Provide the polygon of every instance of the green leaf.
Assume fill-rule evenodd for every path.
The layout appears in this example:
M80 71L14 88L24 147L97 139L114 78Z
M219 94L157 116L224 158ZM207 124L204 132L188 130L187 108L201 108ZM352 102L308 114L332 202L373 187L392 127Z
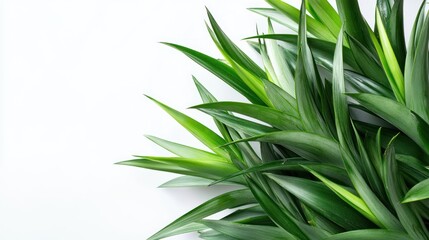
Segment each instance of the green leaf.
M343 34L342 29L338 37L338 41L336 46L333 64L332 90L333 98L333 106L335 119L335 123L339 142L344 148L348 148L351 152L355 152L355 145L352 136L350 126L350 119L347 100L345 94L344 71L342 54L343 44Z
M344 77L347 82L349 84L345 86L348 92L369 93L371 94L378 95L392 99L396 99L395 98L391 90L373 80L366 77L355 72L350 71L345 69L345 73Z
M299 199L308 206L330 220L342 227L349 230L352 229L368 228L373 225L360 214L335 195L334 193L321 183L301 178L277 175L267 173L266 175Z
M387 90L391 91L389 82L383 69L379 62L378 55L374 56L365 46L353 37L347 34L346 36L350 45L350 50L353 55L355 60L362 72L372 80L380 84L385 87L390 88Z
M359 4L357 0L336 0L337 7L341 20L344 25L345 32L346 32L353 37L363 44L367 49L372 49L371 40L369 36L368 29L366 28L367 24L360 11Z
M395 157L395 153L394 148L390 143L385 152L384 169L384 182L386 191L389 198L397 214L400 221L407 232L413 239L429 239L429 234L419 214L416 210L411 204L402 204L401 199L403 196L403 189L405 185L398 170L397 163Z
M211 109L229 111L235 112L241 114L257 119L273 126L280 129L290 129L295 130L300 129L301 122L296 118L285 113L277 110L262 106L253 104L242 103L234 102L218 102L216 103L211 103L194 106L191 108L204 109Z
M116 163L116 164L120 165L124 165L144 168L153 170L162 171L180 174L205 178L209 178L210 179L215 177L211 175L204 172L194 172L190 170L180 167L171 163L161 162L153 160L145 159L132 159L134 160L129 160Z
M193 135L204 144L216 153L225 158L229 159L228 153L223 149L217 147L223 145L227 142L214 132L204 125L195 120L172 108L171 108L164 104L148 96L153 101L170 115Z
M403 74L389 40L389 38L383 25L379 12L377 10L376 18L378 30L380 38L381 48L374 34L370 34L386 74L393 91L396 97L399 102L404 103L405 101L404 78Z
M206 240L237 240L237 239L224 234L217 231L212 230L209 230L205 231L201 231L199 235L200 238Z
M338 233L344 231L344 229L339 226L323 216L323 215L318 213L305 205L306 204L301 204L305 217L306 218L309 225L322 229L332 234Z
M276 109L282 112L284 112L294 117L299 118L299 114L297 110L297 104L295 99L290 95L279 87L272 83L268 81L264 81L265 90L267 93L267 95L274 107Z
M309 16L307 16L308 22L308 29L309 33L321 39L333 42L336 40L334 35L330 32L328 28L324 26L324 25L313 18ZM292 6L280 0L266 0L268 3L282 13L293 22L298 23L300 20L300 14L301 14L299 10ZM304 10L303 14L306 14Z
M417 41L417 45L414 47L410 47L407 57L405 69L405 101L407 106L422 117L425 121L429 123L429 80L428 76L429 72L428 50L429 50L428 44L429 40L429 16L427 16L421 30L415 38L411 37L411 40Z
M214 118L218 121L238 131L246 134L251 136L263 134L265 133L277 131L276 129L268 126L251 121L241 118L235 116L224 111L205 109L199 109L202 111L208 114Z
M312 55L307 43L306 28L306 14L305 5L303 2L301 10L300 24L298 42L299 47L297 64L295 74L296 97L299 111L304 129L309 132L319 134L323 136L330 136L329 131L320 113L316 103L314 93L322 91L321 86L320 78L316 69Z
M359 197L354 194L342 186L339 185L331 181L320 174L313 168L310 166L304 166L304 168L305 168L320 180L339 197L345 202L347 203L363 215L373 222L378 225L381 225L377 218L368 207L366 203Z
M154 136L146 135L147 138L165 149L181 157L187 158L202 159L210 159L216 161L224 162L229 160L223 158L215 154L205 151L177 143L165 140Z
M174 165L182 168L187 169L193 172L200 172L208 174L208 176L213 176L210 178L216 178L221 177L235 173L238 169L231 163L224 162L214 161L210 159L194 159L178 157L168 157L146 156L135 156L139 158L134 160L123 162L120 163L124 165L139 166L140 163L146 163L147 160L152 161L165 163L170 165Z
M294 77L290 68L286 60L288 60L285 55L282 49L278 46L277 41L266 39L266 46L269 59L271 63L278 82L278 86L280 87L293 98L295 97L295 86ZM273 35L274 31L270 20L268 22L268 33Z
M420 182L410 189L406 194L403 201L401 202L406 203L411 202L424 200L429 198L429 179L427 179L425 180Z
M233 222L238 223L244 223L259 224L270 225L274 226L274 224L268 216L264 211L259 205L254 205L256 206L251 206L240 209L238 209L224 217L221 220Z
M205 103L217 102L217 99L199 82L193 75L193 78L194 82L203 101ZM216 125L223 137L226 141L232 141L229 131L225 125L219 121L215 119L214 120L214 121ZM228 149L233 158L236 157L240 159L241 159L241 154L239 150L235 146L231 145L230 148L226 148Z
M252 141L252 140L277 144L281 145L293 151L304 158L313 161L333 164L333 165L342 167L343 165L338 143L331 139L327 138L314 134L305 132L287 131L279 131L277 132L269 133L245 139L239 141Z
M374 162L376 162L375 165L378 166L377 163L378 158L370 158L368 153L360 136L353 123L352 125L357 143L357 147L360 158L359 164L361 165L362 173L371 189L375 192L378 197L384 202L386 198L385 190L379 175L374 166ZM370 141L365 138L364 140Z
M374 135L378 134L379 129L380 131L380 147L386 148L390 141L394 136L398 134L399 130L398 129L385 126L380 128L380 126L373 125L368 123L361 122L357 120L354 120L354 126L360 131L358 132ZM421 158L421 160L425 160L425 154L423 150L410 138L404 134L402 134L397 136L395 142L393 143L395 147L396 152L402 154L409 155L413 156L417 158ZM429 163L429 158L428 160L424 163ZM381 157L381 152L378 156ZM364 109L368 112L370 110ZM368 139L365 140L368 141Z
M429 125L420 117L409 109L403 105L393 100L388 99L383 97L370 94L366 94L349 94L351 96L366 108L390 123L402 131L413 140L429 155L429 136L425 133L429 133Z
M249 10L260 15L272 20L286 27L295 32L299 31L298 30L298 21L295 21L294 18L291 18L285 15L281 12L275 9L271 8L249 8Z
M354 160L350 155L348 151L341 149L344 161L344 164L355 189L371 211L377 219L381 226L387 229L398 231L402 231L403 229L402 225L400 224L398 220L380 200L374 193L370 188L358 170L356 164Z
M230 236L234 238L243 240L256 239L284 240L288 239L295 240L298 239L292 235L284 230L280 228L276 227L259 225L250 225L246 224L234 223L228 221L216 220L203 220L202 223L208 227L213 229L226 235Z
M326 41L316 38L307 38L307 43L315 57L320 59L321 61L332 64L333 56L335 48L335 42L330 42ZM293 34L266 34L264 35L253 36L245 39L261 38L262 39L271 39L281 41L285 43L290 50L298 49L298 36ZM353 69L359 70L359 68L350 49L346 47L343 51L344 59L345 63Z
M370 240L378 240L382 239L397 240L409 240L411 239L409 235L407 235L402 232L388 230L382 229L366 229L362 230L356 230L337 234L327 238L324 240L363 240L361 239Z
M303 230L298 224L297 220L292 217L289 211L279 206L270 196L251 180L248 180L248 184L254 196L265 211L276 224L293 235L299 239L309 239Z
M167 188L188 187L205 187L209 186L212 182L213 181L205 178L190 176L181 176L170 180L159 186L159 188ZM240 186L236 183L230 182L224 181L226 182L219 183L223 186Z
M185 226L191 223L200 221L204 218L221 211L229 208L233 208L248 204L254 203L255 200L251 193L246 189L242 190L238 190L229 192L218 196L205 202L182 216L149 238L148 240L152 240L164 238L171 236L175 229Z
M299 157L283 160L277 160L270 162L265 163L245 169L211 183L210 185L214 185L229 179L246 174L254 172L264 172L269 171L284 170L293 172L300 171L308 171L305 169L310 168L345 184L351 185L346 172L342 169L333 165L328 164L324 163L320 163L309 161L307 161Z
M333 36L338 36L339 33L341 28L341 21L340 17L333 7L332 6L327 0L306 0L306 7L307 9L316 20L320 22L324 25L329 29Z
M208 229L209 228L205 225L201 223L191 223L182 227L176 228L178 229L173 230L169 233L171 237L172 236L178 235L182 234L189 233L197 231L203 231Z
M395 0L392 7L390 0L377 0L377 7L379 11L382 22L385 28L393 49L398 60L398 62L402 70L405 64L406 50L404 33L403 12L403 0Z
M207 14L212 28L217 40L226 54L231 57L232 60L249 72L260 78L266 79L266 73L252 60L241 50L230 40L222 30L215 20L211 13L207 10Z
M199 52L176 44L168 43L163 43L180 51L197 63L218 77L223 81L229 85L253 103L258 104L264 105L263 101L261 101L257 95L246 85L232 68L226 64L220 61Z

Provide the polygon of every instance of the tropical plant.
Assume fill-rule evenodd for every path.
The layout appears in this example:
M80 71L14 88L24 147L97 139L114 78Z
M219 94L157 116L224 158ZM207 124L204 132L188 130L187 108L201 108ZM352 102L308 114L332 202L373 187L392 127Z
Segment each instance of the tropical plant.
M218 196L198 206L153 235L150 239L159 239L188 232L198 232L203 239L429 239L429 86L428 64L429 16L425 10L425 0L421 4L406 48L403 23L403 0L378 0L376 6L376 24L372 29L361 14L357 0L336 0L336 9L326 0L304 0L300 10L281 0L266 0L273 8L256 8L250 10L268 18L268 33L246 38L262 59L263 66L258 65L232 42L222 30L210 13L208 31L224 58L219 60L186 47L169 43L165 44L180 51L211 72L246 98L249 102L219 102L198 80L193 78L204 103L193 107L213 117L220 134L182 113L156 100L150 98L212 151L206 151L151 136L147 138L178 156L174 157L139 156L119 164L170 172L185 175L168 182L163 187L190 186L206 186L220 183L235 184L239 189ZM273 31L272 20L293 30L297 34L278 34ZM231 213L219 220L205 220L209 216L226 209L233 209Z

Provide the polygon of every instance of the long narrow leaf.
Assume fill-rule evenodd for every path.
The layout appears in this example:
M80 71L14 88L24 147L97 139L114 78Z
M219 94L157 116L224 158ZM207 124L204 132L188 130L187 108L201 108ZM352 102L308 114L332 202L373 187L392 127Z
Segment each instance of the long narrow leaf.
M403 105L393 100L378 96L370 94L349 94L356 100L365 107L371 111L384 119L395 126L402 131L413 140L429 155L429 137L427 133L429 132L429 126L424 120L409 109Z
M233 208L244 205L254 203L255 200L251 193L247 190L238 190L226 193L209 200L190 211L173 222L149 238L148 240L152 240L164 238L171 236L174 230L180 227L186 226L188 224L199 221L213 214L229 208Z
M216 220L205 220L201 222L208 227L232 237L236 239L242 240L259 239L282 240L297 240L297 238L283 229L277 227L257 225L250 225L246 224L234 223L228 221Z

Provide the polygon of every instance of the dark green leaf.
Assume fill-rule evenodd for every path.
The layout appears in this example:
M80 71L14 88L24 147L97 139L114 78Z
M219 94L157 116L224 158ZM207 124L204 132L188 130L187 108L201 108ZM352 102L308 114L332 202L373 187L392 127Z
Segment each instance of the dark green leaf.
M187 225L191 223L200 221L204 218L221 211L229 208L233 208L244 205L254 203L255 200L251 193L247 190L238 190L229 192L218 196L214 198L209 200L190 211L176 220L149 238L148 240L152 240L164 238L172 236L172 232L176 229Z
M251 117L257 119L273 126L280 129L288 129L295 130L300 129L301 122L296 118L285 113L277 110L266 107L253 104L240 103L236 102L220 102L216 103L213 103L198 105L191 108L204 109L213 109L218 110L231 111Z
M234 238L242 240L258 239L287 240L297 240L297 238L291 234L282 229L277 227L258 225L250 225L246 224L234 223L228 221L216 220L203 220L202 223L207 226L217 231L225 234Z
M362 239L369 240L378 240L382 239L397 240L411 240L410 236L402 232L388 230L382 229L365 229L363 230L358 230L341 233L332 236L325 239L326 240L364 240Z
M412 204L404 204L400 202L404 194L403 191L405 185L398 170L397 163L395 157L395 152L393 147L390 143L386 150L384 158L384 182L387 194L397 214L400 221L409 235L414 239L420 239L424 240L429 238L429 234L421 219L419 215L413 207Z
M409 109L403 105L393 100L378 96L370 94L349 94L356 100L365 107L371 111L384 119L402 131L413 140L429 155L429 135L427 134L429 131L429 125L420 117Z
M270 178L276 182L307 205L327 218L342 227L349 230L353 229L368 228L373 225L359 213L348 205L334 194L331 190L321 183L301 178L277 175L273 174L265 174Z

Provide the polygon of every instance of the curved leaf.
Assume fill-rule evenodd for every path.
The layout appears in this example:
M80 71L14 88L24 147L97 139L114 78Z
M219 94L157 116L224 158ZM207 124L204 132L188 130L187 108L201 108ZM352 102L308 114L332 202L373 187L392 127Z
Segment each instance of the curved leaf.
M258 225L254 225L235 223L227 221L219 220L203 220L202 223L208 227L213 229L224 234L232 237L236 239L244 240L255 239L285 240L297 240L297 238L283 229L277 227Z
M409 202L420 201L429 198L429 179L425 179L427 180L422 181L410 189L405 196L403 201L401 201L405 203Z
M370 94L361 93L363 94L349 94L366 108L390 123L402 131L413 140L429 155L429 135L427 134L429 131L429 125L420 117L409 109L403 105L393 100L383 97Z
M200 221L204 218L221 211L230 208L232 208L248 204L254 203L256 201L248 189L243 190L238 190L229 192L218 196L205 202L182 216L149 238L148 240L152 240L164 238L168 237L173 235L176 229L187 225L191 223Z

